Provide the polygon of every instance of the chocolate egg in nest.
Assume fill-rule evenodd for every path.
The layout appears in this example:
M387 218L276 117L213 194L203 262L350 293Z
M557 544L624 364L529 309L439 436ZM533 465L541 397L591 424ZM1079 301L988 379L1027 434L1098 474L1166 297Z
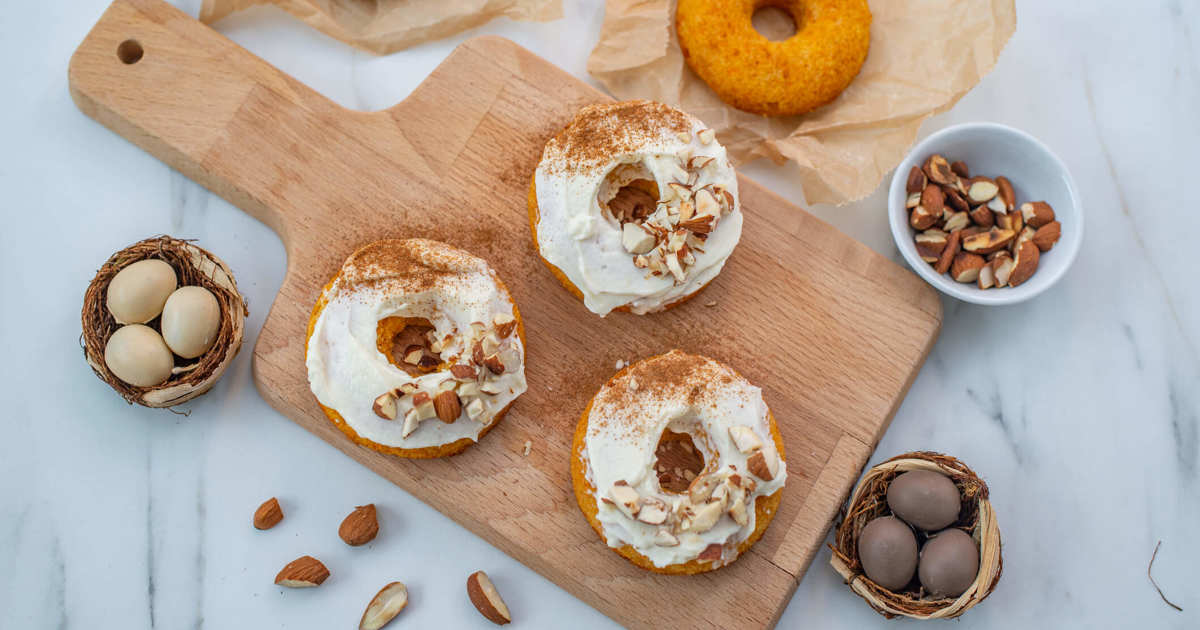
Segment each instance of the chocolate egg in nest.
M956 458L933 452L913 452L894 457L866 471L851 496L844 515L836 527L830 563L851 589L884 617L904 616L921 619L958 617L988 597L995 588L1002 574L1001 537L986 484L977 474ZM953 485L957 510L942 505L944 490L935 479L920 478L915 475L947 478ZM891 555L866 567L859 554L876 553L881 549ZM901 476L908 476L904 492L889 492ZM869 571L884 582L896 578L889 588L867 576ZM923 546L920 551L920 568L912 556L920 542ZM958 595L939 595L935 589L950 590ZM972 568L969 576L962 576L963 566ZM961 563L963 552L974 556Z

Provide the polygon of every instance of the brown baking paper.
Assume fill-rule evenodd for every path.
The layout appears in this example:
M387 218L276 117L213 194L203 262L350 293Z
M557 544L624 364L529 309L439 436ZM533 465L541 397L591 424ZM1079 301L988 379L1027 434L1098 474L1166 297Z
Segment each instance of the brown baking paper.
M873 16L869 54L858 76L833 103L803 116L768 118L734 109L721 101L686 65L676 40L674 26L675 0L608 0L600 39L588 60L588 71L619 99L647 98L678 106L710 124L737 163L761 157L794 164L808 202L842 204L865 197L875 189L888 171L895 167L915 141L921 122L933 115L949 109L990 71L1016 26L1015 0L868 0Z
M200 12L200 20L205 23L213 23L232 13L254 5L265 4L278 6L314 28L334 38L376 54L387 54L428 41L444 38L503 16L516 20L551 21L562 17L561 0L204 0Z

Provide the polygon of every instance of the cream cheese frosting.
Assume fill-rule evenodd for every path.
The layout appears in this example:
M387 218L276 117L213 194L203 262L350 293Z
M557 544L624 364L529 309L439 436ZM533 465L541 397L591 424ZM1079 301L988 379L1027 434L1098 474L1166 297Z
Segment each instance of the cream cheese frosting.
M710 359L674 351L638 363L621 373L597 393L588 416L583 453L587 476L597 500L597 518L609 547L629 545L658 567L684 563L704 556L720 566L737 559L739 545L756 530L756 498L774 494L784 486L788 471L771 435L769 413L760 391L730 368ZM693 480L688 492L678 494L664 491L654 468L658 443L665 430L688 434L707 462L702 473Z
M579 290L588 309L602 316L623 305L636 315L659 311L699 290L718 275L740 238L742 224L736 175L724 149L703 122L681 111L648 100L586 106L569 126L547 143L534 177L538 213L537 238L540 255L564 274ZM639 222L663 247L667 256L657 259L653 252L638 259L623 238L627 222L613 215L603 203L615 193L612 173L651 180L657 185L659 198L653 215ZM713 220L702 231L671 238L691 217L704 218L706 212ZM682 241L690 245L675 264L672 254Z
M482 431L495 420L496 415L526 390L523 343L516 332L515 307L508 293L488 263L466 252L435 241L412 239L375 242L354 253L322 295L324 303L308 341L306 360L310 389L322 405L334 409L359 436L383 445L407 449L441 446L465 438L477 441ZM389 362L377 347L377 324L388 316L426 319L435 329L430 335L446 368L413 376ZM433 414L432 400L443 391L453 392L459 402L459 414L449 423ZM378 413L375 402L389 398L395 405L392 419ZM495 369L482 365L489 359Z

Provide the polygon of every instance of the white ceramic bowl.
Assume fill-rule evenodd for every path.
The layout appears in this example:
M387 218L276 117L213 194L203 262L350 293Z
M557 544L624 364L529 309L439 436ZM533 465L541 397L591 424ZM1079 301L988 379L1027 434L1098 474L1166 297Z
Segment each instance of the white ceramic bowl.
M940 130L918 143L895 170L888 193L889 223L897 246L908 264L925 280L943 293L968 302L989 305L1019 303L1040 294L1060 279L1075 259L1082 241L1083 217L1078 191L1065 165L1047 146L1025 132L996 123L967 123ZM921 166L932 153L941 153L949 162L962 161L967 164L971 175L1006 176L1012 181L1018 205L1031 201L1047 201L1054 210L1056 218L1062 225L1062 236L1054 247L1040 256L1038 269L1030 279L1017 287L1004 287L982 290L974 283L958 283L947 274L939 274L919 256L914 243L915 232L908 223L908 211L905 207L907 176L913 165Z

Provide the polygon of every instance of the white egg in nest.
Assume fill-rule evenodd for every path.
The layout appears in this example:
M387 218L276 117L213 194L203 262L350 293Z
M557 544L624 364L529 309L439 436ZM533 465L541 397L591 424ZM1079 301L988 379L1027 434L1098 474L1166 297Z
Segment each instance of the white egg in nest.
M113 277L107 289L106 304L109 311L117 322L123 324L146 323L158 316L162 311L169 296L176 290L178 282L175 270L171 265L161 259L145 259L126 266Z
M105 364L111 373L129 385L140 387L149 387L160 385L170 377L175 362L171 352L157 331L142 324L131 324L120 328L112 334L105 345L104 358Z
M217 338L221 321L221 309L216 297L208 290L199 286L185 286L174 291L167 299L162 312L161 326L162 336L170 350L181 357L190 359L199 357L209 350Z

